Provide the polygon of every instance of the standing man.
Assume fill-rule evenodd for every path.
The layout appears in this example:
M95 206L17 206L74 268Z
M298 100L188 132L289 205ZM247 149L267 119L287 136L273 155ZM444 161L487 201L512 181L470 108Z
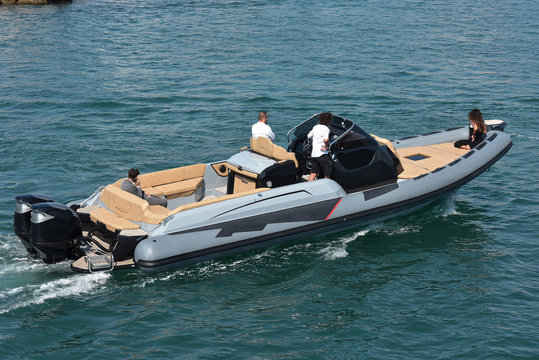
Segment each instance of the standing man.
M258 122L253 125L252 126L252 137L255 138L260 137L264 137L268 138L273 141L275 138L275 136L271 129L271 128L267 123L268 116L267 112L263 111L261 111L258 115Z
M328 111L320 115L319 120L319 124L315 125L312 130L308 134L308 138L312 138L312 151L311 155L312 163L312 169L308 181L313 181L318 174L319 179L323 176L328 179L331 178L332 170L332 162L328 153L329 147L329 138L330 130L328 126L330 123L333 116Z

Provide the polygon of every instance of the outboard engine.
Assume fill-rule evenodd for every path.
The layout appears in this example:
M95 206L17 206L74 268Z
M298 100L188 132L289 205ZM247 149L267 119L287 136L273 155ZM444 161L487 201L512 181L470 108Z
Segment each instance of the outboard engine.
M44 202L32 206L30 233L30 244L34 248L45 263L51 264L68 259L74 260L81 256L78 244L78 240L82 235L81 221L75 211L63 204L55 202Z
M47 202L54 202L54 200L47 195L34 193L28 193L26 194L18 195L14 198L17 200L14 217L14 232L26 248L29 253L37 257L37 253L30 243L30 228L31 206L35 204Z

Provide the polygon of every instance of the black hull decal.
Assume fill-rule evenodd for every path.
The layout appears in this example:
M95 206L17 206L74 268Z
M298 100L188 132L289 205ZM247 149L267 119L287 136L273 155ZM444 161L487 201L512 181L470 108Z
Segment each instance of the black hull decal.
M394 183L384 186L371 190L364 191L364 201L368 201L372 199L385 194L394 190L398 188L400 186L396 183Z
M265 242L273 239L320 228L331 225L344 222L375 214L397 209L406 206L418 204L430 198L434 198L454 190L468 182L486 170L510 150L512 146L512 141L495 157L487 163L472 173L457 181L444 187L423 195L396 203L356 213L341 217L283 231L249 239L205 249L152 261L139 260L135 263L137 267L153 268L163 267L175 263L206 256L251 245Z
M288 193L275 196L270 198L259 200L259 203L263 203L264 201L268 201L268 200L277 198L291 195L292 194L306 193L310 195L312 195L310 193L304 190L298 190L300 191L296 191ZM249 204L245 204L233 209L231 209L215 216L213 217L215 218L226 214L230 212L236 211L239 209L252 205L251 203L247 203Z
M255 231L262 231L266 226L270 224L307 221L321 221L325 219L332 210L340 198L329 200L273 212L261 215L247 217L241 219L228 221L216 224L209 225L187 230L175 232L170 234L172 236L183 234L208 230L221 229L216 237L229 237L236 233Z

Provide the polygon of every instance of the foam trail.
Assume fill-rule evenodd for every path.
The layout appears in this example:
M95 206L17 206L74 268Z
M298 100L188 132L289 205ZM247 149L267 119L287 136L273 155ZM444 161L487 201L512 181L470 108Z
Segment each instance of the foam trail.
M31 271L29 272L44 272L50 270L48 265L39 260L31 260L24 258L17 258L13 259L14 263L9 263L5 265L0 268L0 275L25 272Z
M437 202L433 205L429 205L429 208L420 210L402 217L386 220L386 221L369 225L369 229L370 229L376 232L383 232L390 236L403 234L420 232L423 227L425 219L429 221L440 217L444 218L453 215L460 215L456 208L456 198L457 194L453 192Z
M511 132L510 135L518 139L522 139L535 141L539 140L539 137L530 135L528 134L523 134L516 132Z
M38 285L29 285L12 289L6 291L0 292L0 298L3 300L0 309L0 314L5 313L32 305L41 304L50 299L69 297L89 293L93 293L95 289L106 283L107 279L111 276L109 273L99 272L101 273L82 274L54 280Z
M140 283L133 286L143 288L158 281L168 281L180 278L194 277L199 278L210 277L221 273L240 270L247 266L251 266L268 256L272 256L275 250L273 249L266 249L265 251L241 258L232 262L228 262L217 259L198 264L197 266L184 267L177 269L170 273L165 274L164 276L158 274L153 277L146 279Z
M448 196L442 201L441 206L441 212L443 217L446 217L450 215L457 215L461 214L456 210L456 192L453 192L452 194Z
M40 258L31 257L18 239L14 236L10 235L11 236L0 236L0 242L4 239L7 241L0 246L0 257L3 261L0 264L0 275L4 275L33 272L34 273L61 272L65 270L70 273L69 268L69 261L65 261L54 264L45 264Z
M328 246L320 250L319 253L323 255L326 260L333 260L338 258L342 258L348 256L348 252L346 250L347 244L355 240L361 236L365 236L370 230L362 230L357 232L356 232L349 236L344 237L338 240L333 242Z

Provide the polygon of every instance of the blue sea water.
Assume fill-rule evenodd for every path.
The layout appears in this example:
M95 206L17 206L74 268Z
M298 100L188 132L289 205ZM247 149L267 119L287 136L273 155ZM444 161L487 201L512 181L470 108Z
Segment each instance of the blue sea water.
M109 1L75 0L68 5L0 7L0 359L176 358L181 359L537 359L539 355L538 145L539 133L539 3L535 1L362 1L276 0ZM266 110L279 145L286 146L286 131L316 112L331 111L360 123L368 131L390 139L467 124L468 111L479 107L487 119L504 119L515 146L487 172L448 197L412 214L352 231L302 240L154 275L133 271L84 275L71 272L67 262L48 266L29 257L13 232L14 195L42 191L63 202L85 197L101 185L115 181L134 165L144 173L193 163L225 159L249 142L250 128L260 110Z

